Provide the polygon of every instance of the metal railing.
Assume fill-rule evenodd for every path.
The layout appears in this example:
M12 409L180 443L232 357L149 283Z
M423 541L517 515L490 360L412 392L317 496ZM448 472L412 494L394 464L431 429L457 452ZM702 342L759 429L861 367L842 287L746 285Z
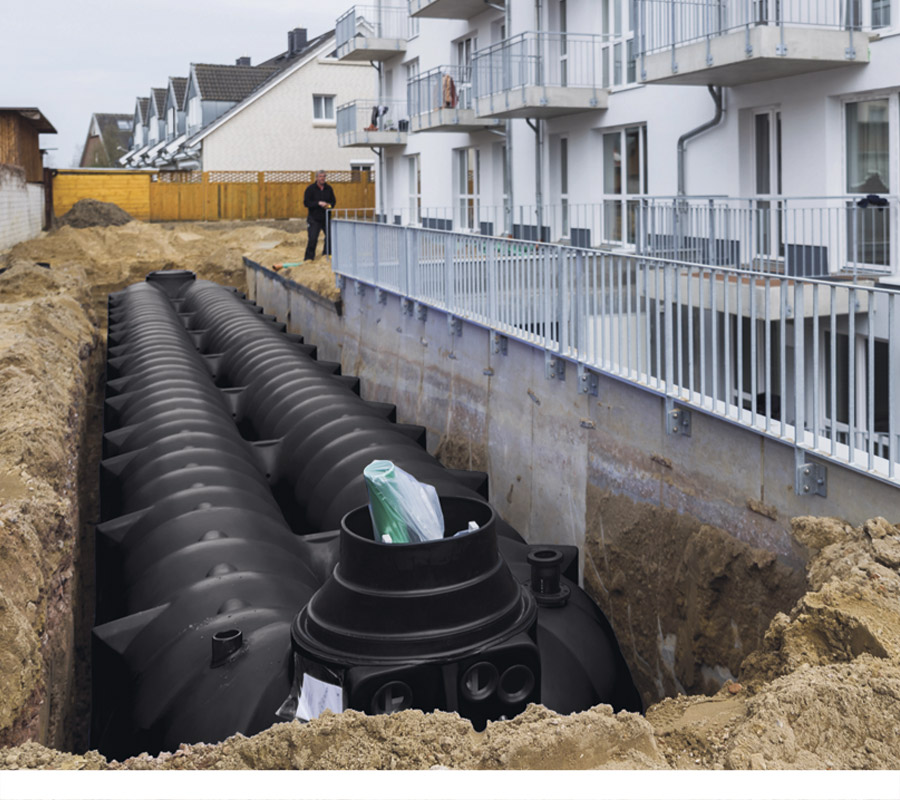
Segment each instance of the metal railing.
M639 201L637 250L642 253L683 261L750 269L761 272L811 277L840 272L865 275L892 272L897 261L898 213L900 198L895 196L853 195L830 197L793 197L773 195L747 198L644 198Z
M604 63L608 49L621 44L622 39L600 34L589 34L528 31L476 52L473 57L473 86L476 99L487 98L497 93L525 89L529 87L559 87L599 89L603 87Z
M473 108L472 78L472 67L467 65L443 65L419 74L408 81L407 87L409 112L412 116L427 115L428 120L437 111L444 109L465 109L469 110Z
M900 292L797 277L791 279L662 259L458 233L337 219L333 220L334 270L340 275L384 289L546 350L550 356L576 362L581 368L599 371L797 448L896 485L900 479Z
M336 125L339 145L344 145L366 139L369 133L404 133L410 130L406 99L357 99L338 106L336 113Z
M750 30L760 26L777 26L781 32L781 44L783 48L785 27L819 28L848 31L848 40L851 50L853 45L852 33L881 23L869 14L869 4L854 0L740 0L637 0L636 40L639 57L698 42L709 41L713 38L743 30L749 47Z
M484 205L467 196L451 206L428 206L415 202L408 207L386 209L379 220L387 223L492 235L509 235L517 239L626 250L674 260L781 275L813 277L839 273L864 278L893 273L900 260L900 199L896 196L854 195L835 197L802 197L772 196L751 198L622 196L595 203L559 203L538 208L533 205L502 206ZM345 208L337 213L355 219L355 210Z
M407 37L407 21L408 9L406 4L395 1L376 5L355 5L337 19L335 30L336 49L339 51L356 37L383 39L401 39L405 41Z

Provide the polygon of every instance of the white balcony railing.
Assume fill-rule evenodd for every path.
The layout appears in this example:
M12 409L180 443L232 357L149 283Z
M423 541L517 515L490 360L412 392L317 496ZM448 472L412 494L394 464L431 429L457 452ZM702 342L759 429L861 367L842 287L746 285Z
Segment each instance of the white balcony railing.
M373 42L372 47L377 40L394 40L399 48L405 45L408 32L407 20L408 12L406 4L395 1L376 5L355 5L337 19L335 28L336 50L339 58L356 49L354 40L359 39L364 50L369 46L367 42Z
M865 0L752 0L637 0L636 36L637 52L640 57L686 45L710 40L740 31L744 32L748 38L753 29L763 26L778 28L784 45L784 28L816 28L848 32L848 46L853 47L852 32L883 26L890 17L878 9L883 5Z
M559 358L608 375L796 448L798 452L838 463L873 478L900 486L900 291L798 277L789 280L764 274L634 255L336 218L332 224L336 273L403 296L545 350ZM801 480L795 489L805 494Z
M419 74L409 80L407 88L408 94L408 105L411 116L416 116L444 109L452 109L469 110L473 109L472 67L464 65L444 65Z
M347 146L360 145L370 141L373 145L399 143L405 141L409 128L409 119L406 100L388 99L358 99L338 106L336 113L336 123L339 146Z
M473 85L476 101L502 93L520 91L525 100L525 90L533 87L563 89L593 89L595 102L600 100L600 92L609 81L604 82L604 66L617 43L621 50L621 40L604 35L551 32L525 32L476 52L473 58ZM479 103L476 107L480 114L489 114L493 109Z
M510 235L518 239L617 249L680 261L781 275L813 277L839 273L851 278L895 274L900 263L900 199L896 196L856 195L835 197L801 197L773 196L749 198L620 196L589 204L563 203L545 206L519 205L509 208L482 204L469 196L450 206L422 206L385 210L382 220L399 224L494 235Z

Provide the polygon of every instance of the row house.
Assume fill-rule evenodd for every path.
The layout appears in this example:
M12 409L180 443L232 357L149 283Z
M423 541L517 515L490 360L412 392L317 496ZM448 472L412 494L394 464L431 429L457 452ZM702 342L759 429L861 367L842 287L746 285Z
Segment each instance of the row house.
M634 382L668 398L794 445L801 465L808 451L884 481L900 478L900 310L892 287L898 282L898 186L900 182L900 101L894 67L900 60L900 11L888 0L787 0L499 0L389 0L352 7L337 20L337 58L374 64L378 93L343 104L337 111L338 141L346 148L375 148L380 168L378 225L336 213L336 268L358 276L381 263L378 282L394 281L394 288L423 300L423 260L441 252L429 290L440 306L466 302L459 314L544 346L553 354ZM532 243L531 249L489 243L499 236ZM469 270L464 287L445 271ZM797 481L798 490L816 491L820 483ZM369 236L349 236L360 225Z
M129 167L156 167L163 170L225 171L308 170L324 164L329 168L347 169L353 160L334 142L335 107L344 92L368 91L372 80L369 68L344 64L334 59L334 32L328 32L310 40L304 27L288 31L288 50L255 66L246 55L231 65L192 63L187 77L170 77L167 89L152 89L145 109L139 101L135 116L134 147L120 162Z

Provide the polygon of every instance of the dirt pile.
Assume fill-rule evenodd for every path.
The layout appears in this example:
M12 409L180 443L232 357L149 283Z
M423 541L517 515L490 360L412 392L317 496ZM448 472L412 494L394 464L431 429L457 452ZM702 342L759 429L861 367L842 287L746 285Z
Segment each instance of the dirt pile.
M95 300L95 308L102 322L105 313L106 295L143 279L148 272L165 269L187 269L196 272L199 277L242 288L245 284L242 256L246 256L268 267L276 263L302 261L307 243L305 227L298 232L277 228L263 224L228 226L222 224L182 223L162 226L132 220L121 227L60 228L43 236L16 245L6 255L6 263L16 260L50 263L52 269L66 270L72 267L83 269ZM322 256L300 267L287 269L281 273L333 299L338 297L329 257ZM4 259L0 255L0 268Z
M76 228L120 226L132 221L133 217L115 204L91 199L82 199L75 203L73 207L56 221L59 226L70 226Z
M16 259L0 277L0 405L0 606L0 743L8 744L34 738L68 748L81 744L78 735L86 709L72 707L75 681L85 680L86 639L77 601L86 528L82 491L81 456L87 448L85 437L97 398L92 396L103 355L85 275L80 269L49 270Z

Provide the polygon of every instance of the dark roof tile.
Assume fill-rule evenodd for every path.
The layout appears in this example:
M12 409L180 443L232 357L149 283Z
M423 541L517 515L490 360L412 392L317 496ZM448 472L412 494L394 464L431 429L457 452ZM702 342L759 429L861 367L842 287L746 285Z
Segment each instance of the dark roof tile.
M184 77L170 77L171 84L174 91L177 110L184 110L185 96L188 78Z
M274 66L257 66L194 64L193 67L200 95L203 100L239 102L278 70Z

